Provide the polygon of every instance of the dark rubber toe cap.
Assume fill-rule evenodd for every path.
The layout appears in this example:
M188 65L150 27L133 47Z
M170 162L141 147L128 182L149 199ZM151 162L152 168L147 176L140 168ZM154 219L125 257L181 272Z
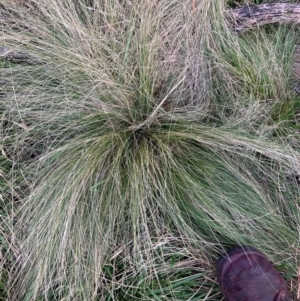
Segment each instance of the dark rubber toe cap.
M265 255L252 247L242 246L230 250L221 256L217 264L217 277L222 293L227 301L285 301L290 300L287 288L285 282L272 264Z

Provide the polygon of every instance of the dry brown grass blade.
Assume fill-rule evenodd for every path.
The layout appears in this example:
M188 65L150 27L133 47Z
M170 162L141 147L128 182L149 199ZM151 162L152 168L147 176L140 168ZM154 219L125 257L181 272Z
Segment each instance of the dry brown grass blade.
M297 299L300 299L300 267L298 267L298 284L297 295Z

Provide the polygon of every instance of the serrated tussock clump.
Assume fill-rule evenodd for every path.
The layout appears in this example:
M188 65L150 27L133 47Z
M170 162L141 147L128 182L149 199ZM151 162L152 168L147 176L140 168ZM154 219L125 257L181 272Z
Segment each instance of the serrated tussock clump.
M14 164L18 194L14 216L14 231L19 243L17 266L11 276L9 291L11 300L144 300L170 300L186 300L194 295L203 298L209 296L205 268L213 270L207 256L216 259L217 252L236 244L251 244L263 249L275 259L281 249L294 262L292 243L297 243L298 204L292 201L297 195L297 185L287 174L299 168L299 157L295 146L289 143L286 136L280 136L274 112L290 97L287 66L279 58L285 53L292 53L294 39L283 30L276 38L264 38L264 33L250 34L250 39L262 42L257 47L230 33L223 16L224 2L203 0L196 4L189 1L109 1L42 0L17 1L1 0L1 43L4 58L0 76L4 83L1 93L3 148ZM178 290L174 275L179 279L196 279L203 284L201 295L193 285L186 291ZM283 40L288 41L285 48L280 47ZM240 50L239 56L234 51L237 44Z

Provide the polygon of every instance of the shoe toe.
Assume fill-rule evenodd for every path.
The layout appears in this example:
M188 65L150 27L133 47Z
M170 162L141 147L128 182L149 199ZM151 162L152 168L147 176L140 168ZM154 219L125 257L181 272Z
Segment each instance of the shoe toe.
M217 264L217 275L221 290L224 296L227 301L271 301L288 300L288 292L284 281L271 262L267 259L265 255L253 248L244 246L233 249L222 255ZM284 296L284 300L279 296Z

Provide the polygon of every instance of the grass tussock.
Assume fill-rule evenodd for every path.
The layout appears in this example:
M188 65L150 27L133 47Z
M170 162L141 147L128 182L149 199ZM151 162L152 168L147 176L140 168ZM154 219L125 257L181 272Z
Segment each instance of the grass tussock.
M10 217L18 244L16 267L9 272L10 282L8 293L11 300L217 300L212 264L220 252L235 244L250 244L265 251L292 283L296 272L299 229L299 191L295 175L300 166L295 117L299 100L291 90L290 77L290 64L296 41L296 32L285 28L269 29L237 36L231 32L224 18L225 2L202 0L193 4L189 1L104 1L42 0L16 1L1 0L1 27L2 65L0 70L2 123L2 148L14 167L11 180L18 193L13 202L16 209Z

